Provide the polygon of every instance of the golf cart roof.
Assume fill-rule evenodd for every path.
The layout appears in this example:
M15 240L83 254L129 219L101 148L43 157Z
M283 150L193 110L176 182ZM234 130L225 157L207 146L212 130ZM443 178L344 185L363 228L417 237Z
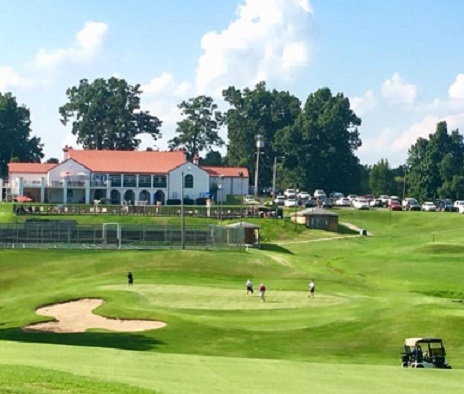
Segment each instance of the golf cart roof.
M442 339L440 338L406 338L405 341L405 345L408 346L415 346L419 343L442 343Z

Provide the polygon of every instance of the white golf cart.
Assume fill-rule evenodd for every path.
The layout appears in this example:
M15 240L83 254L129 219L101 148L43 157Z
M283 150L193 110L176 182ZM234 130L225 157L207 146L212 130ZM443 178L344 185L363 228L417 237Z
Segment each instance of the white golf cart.
M446 354L442 339L438 338L406 338L404 345L404 352L401 354L402 368L433 368L452 369L446 358Z

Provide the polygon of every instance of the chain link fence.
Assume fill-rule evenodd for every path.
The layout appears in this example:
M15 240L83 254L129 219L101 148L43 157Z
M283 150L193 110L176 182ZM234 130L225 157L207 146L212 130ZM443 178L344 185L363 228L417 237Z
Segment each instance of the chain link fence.
M182 227L178 225L153 225L108 223L84 225L71 220L58 220L54 221L28 221L16 224L0 224L0 248L69 248L92 249L242 249L244 236L243 228L231 228L215 225L199 225Z

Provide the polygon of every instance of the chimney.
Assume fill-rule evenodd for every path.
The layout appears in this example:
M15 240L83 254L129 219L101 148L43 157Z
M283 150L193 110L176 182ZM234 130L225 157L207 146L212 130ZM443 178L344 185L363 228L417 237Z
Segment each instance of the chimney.
M68 160L70 156L69 154L69 150L70 150L74 149L70 146L66 145L65 146L62 150L64 153L63 157L63 161L67 160L67 158Z
M198 153L195 153L193 157L193 164L198 166L199 164L199 157Z

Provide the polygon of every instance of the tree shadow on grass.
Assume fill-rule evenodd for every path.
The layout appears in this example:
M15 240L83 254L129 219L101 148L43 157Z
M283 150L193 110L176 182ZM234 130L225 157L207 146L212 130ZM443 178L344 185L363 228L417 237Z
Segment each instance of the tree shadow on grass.
M280 253L291 254L293 255L294 253L287 249L279 245L268 243L264 244L262 244L262 250L271 251Z
M72 333L31 332L27 332L19 328L0 329L0 340L12 341L30 343L39 343L61 345L112 348L124 350L132 350L141 351L152 350L166 343L152 337L138 334L130 333L98 332Z

